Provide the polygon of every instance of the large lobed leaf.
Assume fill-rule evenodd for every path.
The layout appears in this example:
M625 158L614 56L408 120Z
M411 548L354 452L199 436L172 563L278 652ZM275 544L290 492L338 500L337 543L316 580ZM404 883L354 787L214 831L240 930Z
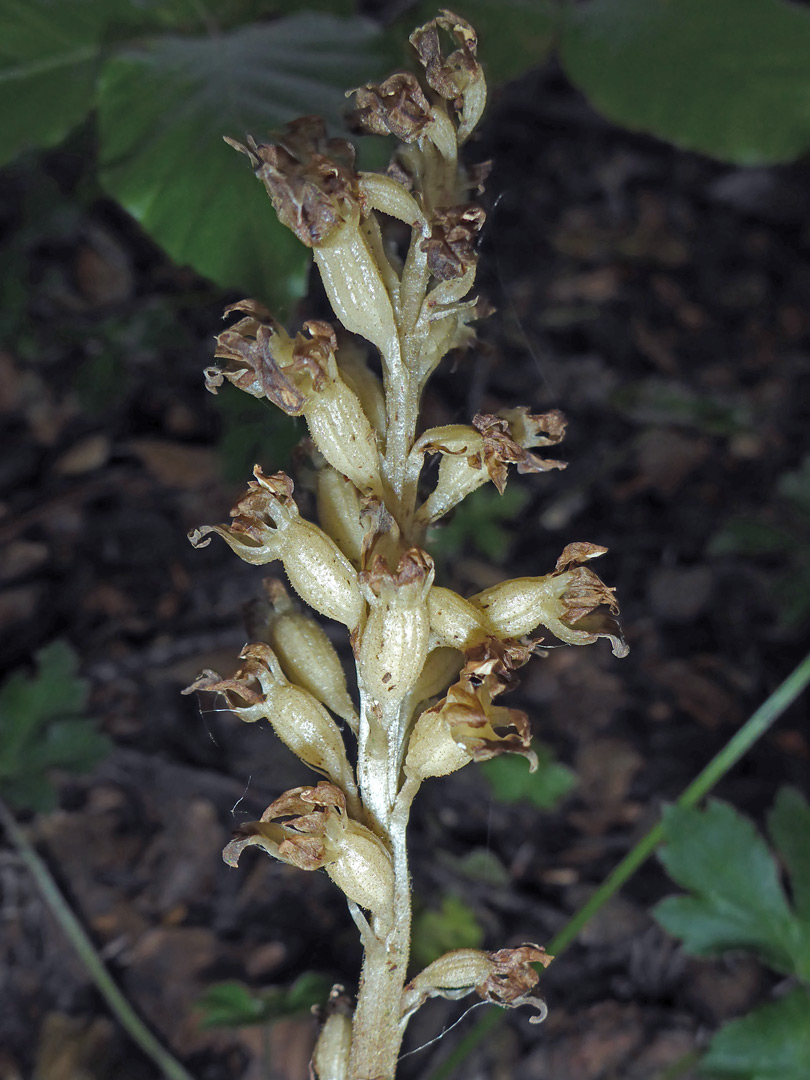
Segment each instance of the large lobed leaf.
M60 143L95 107L96 80L106 46L140 33L188 27L198 21L198 10L185 0L0 0L0 114L4 118L0 133L0 166L6 163L28 148L49 148Z
M226 287L244 290L281 309L303 293L309 255L287 229L279 225L265 193L246 162L221 141L224 134L240 139L250 132L260 139L299 115L322 114L335 129L345 104L345 89L384 74L388 61L382 35L369 21L309 12L208 37L163 36L109 60L102 71L99 94L102 184L180 264L187 264Z
M104 6L90 0L1 0L0 5L0 114L4 118L0 130L0 166L30 147L50 147L58 144L85 117L92 105L95 79L100 57L101 38L105 20Z
M793 160L810 147L810 12L781 0L592 0L583 4L564 4L560 54L567 73L606 117L626 127L655 134L679 146L747 166Z
M712 800L704 811L670 806L664 813L665 846L659 854L669 875L680 885L690 890L692 895L667 898L654 909L654 916L667 931L683 939L686 949L700 956L735 948L748 948L759 952L772 967L789 973L794 970L795 951L801 937L801 927L791 912L779 881L778 868L767 846L750 821L726 804Z

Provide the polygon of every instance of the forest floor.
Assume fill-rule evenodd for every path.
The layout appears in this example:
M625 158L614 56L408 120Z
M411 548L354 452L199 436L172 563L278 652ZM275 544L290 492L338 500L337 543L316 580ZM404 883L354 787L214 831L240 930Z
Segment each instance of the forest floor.
M806 166L747 170L721 165L613 127L595 115L555 72L532 74L496 95L474 156L494 160L479 281L498 311L481 328L481 348L432 383L425 404L430 423L465 421L477 410L522 404L567 414L566 471L511 479L503 515L487 499L436 539L441 581L469 594L507 576L547 572L567 542L584 539L610 548L598 571L618 592L630 655L618 661L604 642L587 649L559 648L532 662L510 704L528 710L537 736L577 775L576 787L550 811L498 798L476 765L425 787L414 812L412 862L423 936L444 941L479 939L489 948L550 939L643 832L802 657L810 607L810 191ZM262 571L239 562L223 543L192 551L185 533L198 524L224 520L257 459L270 471L282 467L286 433L259 403L206 395L202 377L227 296L167 262L121 212L97 195L77 150L19 164L0 176L5 281L0 360L0 646L7 670L25 665L48 641L69 641L92 688L90 713L113 742L111 752L89 775L60 778L58 809L30 820L30 834L128 999L198 1080L305 1080L315 1022L306 1013L268 1025L205 1028L197 1001L210 985L235 978L255 989L288 985L303 970L352 986L360 964L355 928L331 882L256 856L232 871L219 858L234 822L256 817L280 791L310 778L270 733L179 691L206 666L230 674L244 640L241 605L260 594ZM774 977L744 955L710 962L691 959L653 921L648 909L675 887L652 859L542 978L550 1019L537 1029L516 1011L462 1067L467 1080L649 1080L690 1075L688 1061L721 1023L767 998ZM51 917L11 846L1 849L0 1078L148 1080L157 1073L118 1027ZM808 789L810 762L806 707L796 706L716 791L759 822L783 782ZM441 1040L403 1061L402 1078L427 1077L483 1012L479 1009ZM463 1001L424 1009L405 1049L426 1043L465 1012Z

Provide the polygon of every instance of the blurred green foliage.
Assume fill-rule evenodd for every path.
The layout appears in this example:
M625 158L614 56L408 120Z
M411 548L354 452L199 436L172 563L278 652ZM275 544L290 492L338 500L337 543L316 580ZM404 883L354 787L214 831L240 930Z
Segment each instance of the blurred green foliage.
M294 417L290 417L275 408L267 401L254 398L226 385L217 394L216 403L222 419L222 430L218 444L224 479L230 482L241 481L257 463L273 471L288 469L292 451L305 434L302 422Z
M651 376L622 387L613 397L612 402L616 409L638 423L673 426L679 426L708 434L728 437L750 431L753 425L749 404L741 396L734 398L698 392L684 383L655 376Z
M550 810L577 785L576 773L556 760L548 747L534 739L532 746L538 756L538 768L534 773L530 772L527 761L515 755L503 755L484 762L479 766L492 789L495 798L505 803L525 801L541 810Z
M239 981L227 981L210 985L197 1001L203 1028L238 1027L268 1023L283 1017L310 1013L313 1006L324 1004L333 983L327 976L313 972L304 972L288 988L274 987L264 990L254 990Z
M0 786L4 798L13 808L46 811L57 805L51 770L58 769L74 772L87 772L106 756L110 747L109 740L96 730L95 722L82 716L87 704L89 690L87 682L77 675L77 658L68 643L54 640L37 654L37 668L34 674L21 671L13 672L0 687Z
M524 490L515 484L511 484L501 496L491 485L486 485L471 493L453 512L450 518L431 530L429 540L431 553L443 571L454 558L462 555L468 545L474 550L496 564L502 564L507 558L512 535L507 526L515 522L528 502L528 497Z
M797 469L783 474L776 485L776 497L756 515L740 515L729 520L711 539L708 550L710 555L721 556L734 555L762 561L770 582L769 593L785 629L794 630L806 624L810 617L810 455Z
M478 949L483 945L484 932L477 919L474 910L455 893L447 893L442 897L439 908L424 908L415 912L412 936L412 964L415 970L420 970L448 951L465 948Z

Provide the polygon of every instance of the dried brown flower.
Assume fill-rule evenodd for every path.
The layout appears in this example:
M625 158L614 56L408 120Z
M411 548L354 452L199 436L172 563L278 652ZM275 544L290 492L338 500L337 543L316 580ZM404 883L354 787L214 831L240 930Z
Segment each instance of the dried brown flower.
M321 117L309 116L291 122L272 144L259 144L250 136L245 145L226 136L225 141L250 159L257 177L264 183L280 221L294 232L301 242L311 248L320 245L348 218L359 197L354 162L355 154L353 146L346 140L328 137Z
M416 77L409 73L397 72L379 84L368 84L353 91L356 99L356 108L348 117L350 124L360 130L379 135L393 134L404 143L412 143L422 135L433 118L430 104Z

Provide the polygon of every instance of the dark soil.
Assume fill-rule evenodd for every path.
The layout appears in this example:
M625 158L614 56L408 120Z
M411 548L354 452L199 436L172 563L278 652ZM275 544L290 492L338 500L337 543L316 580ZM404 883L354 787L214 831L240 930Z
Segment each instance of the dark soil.
M480 282L499 311L481 328L481 350L435 379L425 404L431 423L466 420L475 410L522 404L567 414L566 471L509 481L529 497L493 569L471 536L443 566L443 582L471 593L507 576L547 572L567 542L586 539L610 548L599 573L618 590L631 655L617 662L604 642L587 649L562 648L532 662L512 705L528 709L537 735L579 774L579 787L551 813L496 800L475 766L426 786L415 807L412 844L415 887L423 910L437 909L448 895L464 897L491 948L550 939L649 825L802 657L810 600L810 478L787 480L807 463L810 410L810 198L806 166L744 170L717 164L613 127L600 118L551 70L496 93L475 156L494 160ZM60 809L32 820L30 834L131 1002L199 1080L304 1080L314 1026L308 1017L237 1029L203 1029L195 1003L206 985L235 977L256 988L288 984L305 969L353 986L360 957L353 924L330 880L257 857L230 871L219 854L235 821L256 817L277 794L311 776L271 735L178 691L207 666L230 674L244 640L241 605L260 594L262 571L243 564L220 542L194 552L184 536L196 524L223 520L247 478L251 434L269 414L212 399L202 381L226 296L169 263L119 210L91 193L81 144L19 165L0 176L0 216L7 272L0 367L0 536L0 631L5 667L17 668L53 638L70 641L92 686L92 713L115 747L92 775L60 779ZM765 998L773 978L745 956L698 964L655 926L648 909L673 886L652 860L542 978L551 1016L537 1029L516 1012L458 1074L490 1080L653 1080L700 1048L719 1024ZM5 965L0 980L0 1076L145 1080L157 1075L116 1024L60 933L11 847L0 852ZM759 821L783 782L808 789L810 753L805 713L797 705L723 782L716 793ZM403 1061L402 1077L426 1077L479 1017L477 1010L441 1041ZM466 1006L446 1003L420 1013L406 1048L428 1042ZM779 548L751 545L764 526L788 538ZM272 449L262 451L266 469L284 464Z

